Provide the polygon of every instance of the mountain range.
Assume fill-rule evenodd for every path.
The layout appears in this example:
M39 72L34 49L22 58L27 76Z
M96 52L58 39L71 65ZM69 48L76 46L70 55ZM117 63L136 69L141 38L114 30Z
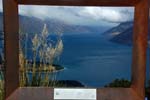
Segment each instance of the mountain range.
M24 33L28 33L32 34L37 33L41 33L41 32L43 28L44 24L47 24L48 31L51 33L62 32L66 34L71 34L76 33L74 34L87 33L85 34L90 33L88 34L93 33L102 33L108 29L108 28L101 26L89 26L73 25L69 24L60 20L52 19L47 19L43 20L35 17L31 17L19 15L19 23L20 31ZM0 13L0 31L3 31L3 15L4 14Z
M67 34L76 34L87 33L85 34L95 33L99 34L102 33L101 35L105 36L103 37L113 42L126 44L130 44L132 43L133 25L133 21L124 22L119 24L119 25L112 28L104 27L100 26L94 27L96 26L85 26L75 25L71 25L62 21L54 19L47 19L43 20L38 18L25 16L19 15L19 21L20 31L22 31L24 33L28 33L32 34L37 33L41 33L41 32L43 28L44 24L47 24L48 31L52 33L61 32ZM0 13L0 31L3 31L3 15L4 14Z
M108 39L113 42L124 44L132 44L133 36L133 22L131 21L127 22L124 22L119 24L118 26L114 27L103 33L104 36L108 38L106 39Z

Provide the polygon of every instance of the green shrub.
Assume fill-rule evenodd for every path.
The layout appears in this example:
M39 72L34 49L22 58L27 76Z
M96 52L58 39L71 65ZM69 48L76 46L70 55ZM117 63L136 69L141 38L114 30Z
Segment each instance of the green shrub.
M107 85L104 86L106 87L120 87L129 88L131 84L131 82L125 79L116 79Z

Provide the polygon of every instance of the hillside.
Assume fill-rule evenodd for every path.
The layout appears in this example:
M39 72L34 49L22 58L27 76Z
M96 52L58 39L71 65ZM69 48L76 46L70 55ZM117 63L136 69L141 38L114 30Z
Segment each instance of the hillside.
M110 39L111 38L112 38L124 32L129 29L131 29L132 26L133 28L133 22L124 22L122 23L121 23L117 26L110 29L103 33L103 35Z
M56 31L58 31L62 32L66 34L70 34L77 33L75 34L86 33L98 33L96 34L102 33L108 29L108 28L101 26L87 26L75 25L71 25L65 22L59 20L53 19L48 19L42 20L34 17L30 17L19 15L19 19L20 29L23 33L31 33L29 34L37 33L41 33L41 31L43 27L44 23L46 23L49 31L51 33L56 33ZM3 31L3 15L4 14L0 13L0 31Z
M132 44L133 36L132 37L133 33L133 22L123 22L125 23L121 23L117 26L103 33L103 35L111 41L114 42L124 44L128 44L128 45Z

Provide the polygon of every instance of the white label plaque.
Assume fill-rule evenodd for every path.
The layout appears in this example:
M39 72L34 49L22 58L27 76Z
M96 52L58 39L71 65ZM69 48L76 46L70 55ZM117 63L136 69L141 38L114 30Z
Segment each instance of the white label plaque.
M69 99L76 100L80 100L78 99L83 100L81 99L86 100L96 100L96 89L76 89L66 88L68 89L64 88L66 89L61 88L57 88L55 89L54 90L54 98L55 100L58 99L58 100L61 99L62 100L63 99L67 100L65 99L69 100L67 99L71 100Z

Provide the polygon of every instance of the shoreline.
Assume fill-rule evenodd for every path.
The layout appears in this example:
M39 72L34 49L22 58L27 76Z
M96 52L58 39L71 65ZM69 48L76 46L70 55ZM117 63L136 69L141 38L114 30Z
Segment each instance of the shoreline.
M23 72L26 70L30 73L34 72L38 72L36 73L40 72L44 73L43 72L47 73L47 72L51 73L55 73L65 70L66 68L62 66L57 64L47 65L48 64L44 65L40 65L39 62L36 66L35 71L33 71L33 65L34 64L30 63L29 67L25 68L24 66L24 69L21 69L20 67L20 71Z

